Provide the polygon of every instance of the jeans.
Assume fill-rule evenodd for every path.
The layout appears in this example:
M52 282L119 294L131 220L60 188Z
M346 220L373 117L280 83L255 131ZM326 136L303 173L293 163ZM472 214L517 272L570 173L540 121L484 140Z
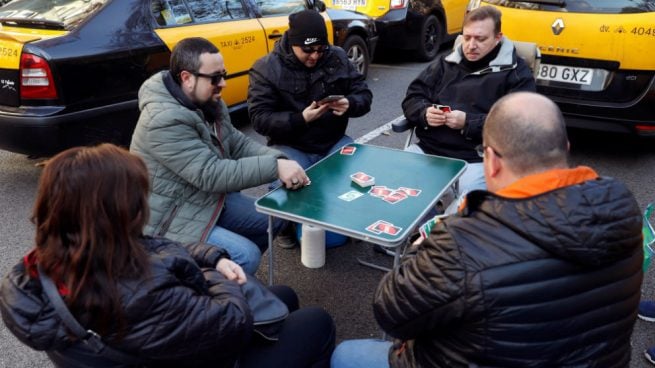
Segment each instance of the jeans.
M464 172L460 177L458 181L458 186L459 196L449 204L445 211L448 215L456 213L467 193L474 190L485 190L487 189L485 180L483 163L468 163L467 167ZM424 153L422 149L416 144L413 144L406 148L406 151L417 153ZM446 198L453 195L452 191L447 191L442 198Z
M207 243L219 246L227 251L233 261L241 266L247 274L255 274L259 266L262 253L268 248L268 216L256 211L254 205L255 199L240 193L227 193L224 207L215 227L210 232ZM274 235L278 233L286 223L284 220L273 218L273 229Z
M328 150L327 154L310 153L304 152L294 148L288 146L280 145L275 145L271 147L282 152L291 160L297 161L300 166L304 169L309 167L319 161L326 156L338 150L343 146L354 142L352 138L346 135L344 135L341 139Z
M331 368L389 368L388 356L389 350L392 345L391 341L372 339L362 339L360 340L348 340L344 341L337 346L331 358Z

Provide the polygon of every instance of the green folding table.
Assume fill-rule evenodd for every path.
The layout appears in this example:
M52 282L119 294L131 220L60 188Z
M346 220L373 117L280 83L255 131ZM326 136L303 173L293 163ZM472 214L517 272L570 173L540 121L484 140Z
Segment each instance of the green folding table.
M264 195L256 201L256 211L295 222L311 224L327 230L396 250L405 242L412 231L447 189L454 185L467 166L465 161L437 156L420 154L384 147L354 143L322 159L306 171L312 184L295 191L280 187ZM394 203L369 193L371 187L362 187L351 180L351 174L362 172L375 178L375 186L385 186L391 190L414 194ZM269 216L269 283L273 282L273 251L272 218ZM394 267L399 263L399 252L395 251ZM390 225L380 225L372 227L378 220Z

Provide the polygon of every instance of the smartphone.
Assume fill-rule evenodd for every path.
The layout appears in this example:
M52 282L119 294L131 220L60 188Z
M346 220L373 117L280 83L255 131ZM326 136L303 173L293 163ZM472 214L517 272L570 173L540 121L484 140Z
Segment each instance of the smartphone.
M451 110L450 106L446 105L441 105L435 104L432 106L444 112L446 112L450 113L451 111Z
M317 103L321 104L324 104L332 102L337 101L345 97L344 95L330 95L322 99Z

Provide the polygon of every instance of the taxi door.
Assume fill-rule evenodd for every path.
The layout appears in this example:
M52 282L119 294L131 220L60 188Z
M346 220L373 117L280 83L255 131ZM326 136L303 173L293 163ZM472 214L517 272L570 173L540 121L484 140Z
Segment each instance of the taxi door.
M228 106L245 103L247 99L248 81L248 72L254 61L267 54L268 50L266 35L257 19L251 18L240 0L202 0L198 1L172 0L153 0L152 10L161 28L154 29L170 50L181 40L188 37L200 36L209 40L218 47L224 58L225 66L228 73L227 86L222 93L222 98ZM161 4L159 10L155 4Z
M460 33L462 30L462 26L467 7L468 0L443 0L442 3L446 14L447 24L447 34L453 34Z

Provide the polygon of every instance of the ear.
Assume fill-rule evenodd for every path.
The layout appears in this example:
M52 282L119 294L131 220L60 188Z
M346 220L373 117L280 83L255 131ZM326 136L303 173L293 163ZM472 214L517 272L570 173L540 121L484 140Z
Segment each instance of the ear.
M499 33L495 35L495 38L497 42L500 42L501 38L502 40L503 34L504 33L500 32Z
M484 164L486 168L489 179L493 179L498 177L502 170L504 165L503 161L497 157L493 150L487 148L485 153Z
M180 81L181 85L183 85L189 81L194 75L188 71L184 70L180 72Z

